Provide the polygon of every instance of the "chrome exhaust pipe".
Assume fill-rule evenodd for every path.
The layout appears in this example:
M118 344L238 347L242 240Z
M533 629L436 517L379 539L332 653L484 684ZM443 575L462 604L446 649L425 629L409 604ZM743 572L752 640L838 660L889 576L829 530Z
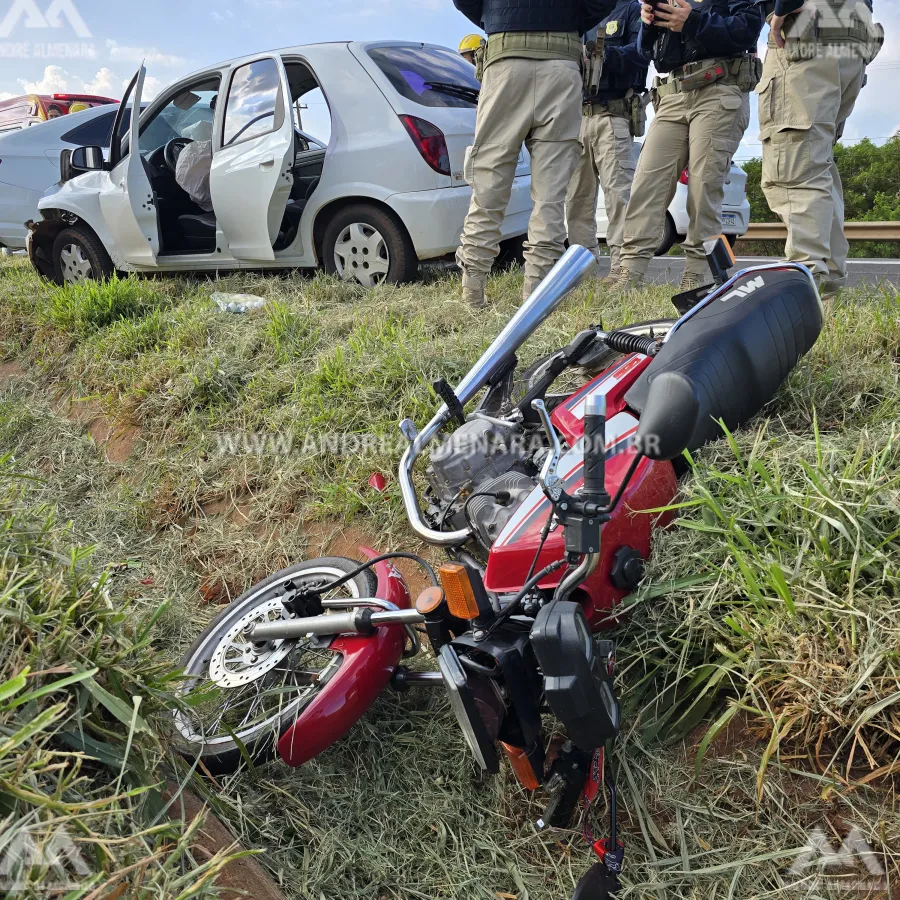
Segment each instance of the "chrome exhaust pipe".
M510 357L537 329L552 313L563 299L597 266L594 257L586 248L577 245L570 247L531 295L522 305L476 364L463 379L454 392L464 407L508 361ZM440 411L446 413L446 405Z
M595 258L586 248L576 245L570 247L532 294L522 305L475 365L457 386L455 393L461 404L465 406L497 374L519 348L553 312L570 292L575 289L596 266ZM439 546L456 546L465 542L472 531L467 528L451 532L440 532L430 528L423 519L414 487L412 473L415 462L449 418L448 406L443 405L422 432L416 435L404 453L400 463L398 477L406 513L413 530L426 542Z

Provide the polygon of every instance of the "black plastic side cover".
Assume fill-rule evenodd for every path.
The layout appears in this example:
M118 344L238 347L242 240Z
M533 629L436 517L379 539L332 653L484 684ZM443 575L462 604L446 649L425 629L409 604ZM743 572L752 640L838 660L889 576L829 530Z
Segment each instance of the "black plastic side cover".
M618 706L605 660L601 660L597 653L585 615L577 602L555 600L544 607L538 615L531 631L531 643L544 677L545 696L554 714L563 724L569 737L579 749L591 751L600 747L617 734L619 723Z

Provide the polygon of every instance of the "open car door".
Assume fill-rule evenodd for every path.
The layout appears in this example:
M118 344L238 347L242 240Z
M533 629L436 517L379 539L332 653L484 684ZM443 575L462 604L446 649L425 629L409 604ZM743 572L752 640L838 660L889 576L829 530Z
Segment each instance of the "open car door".
M291 170L294 160L294 133L289 85L282 61L277 55L266 55L236 67L230 74L221 127L213 157L210 176L211 198L218 225L228 241L230 251L236 259L252 261L274 260L273 244L276 240L293 183Z
M154 194L139 149L139 123L141 112L141 99L146 70L143 64L131 81L119 106L113 126L110 149L110 177L107 189L100 192L100 206L107 224L115 239L118 255L128 262L143 265L155 265L159 248L159 233ZM123 140L123 124L128 114L130 126Z

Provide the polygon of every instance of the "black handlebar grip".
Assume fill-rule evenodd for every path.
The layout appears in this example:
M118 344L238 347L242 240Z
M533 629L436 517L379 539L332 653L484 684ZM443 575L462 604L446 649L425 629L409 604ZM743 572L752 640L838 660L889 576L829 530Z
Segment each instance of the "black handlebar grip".
M592 394L586 401L584 420L584 484L583 491L585 498L600 501L606 497L605 482L605 437L606 415L606 399L604 395Z

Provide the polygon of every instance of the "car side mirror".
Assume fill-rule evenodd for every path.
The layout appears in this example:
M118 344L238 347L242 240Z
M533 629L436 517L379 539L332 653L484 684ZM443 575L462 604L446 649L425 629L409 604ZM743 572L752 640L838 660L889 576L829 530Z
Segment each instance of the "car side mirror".
M646 457L656 460L671 460L678 456L687 448L696 427L700 407L697 387L693 381L682 373L664 372L653 379L637 432L638 449Z
M68 159L69 178L75 177L86 172L104 170L105 162L102 148L98 146L86 146L73 149ZM65 163L61 157L61 165ZM65 176L62 180L69 180Z

